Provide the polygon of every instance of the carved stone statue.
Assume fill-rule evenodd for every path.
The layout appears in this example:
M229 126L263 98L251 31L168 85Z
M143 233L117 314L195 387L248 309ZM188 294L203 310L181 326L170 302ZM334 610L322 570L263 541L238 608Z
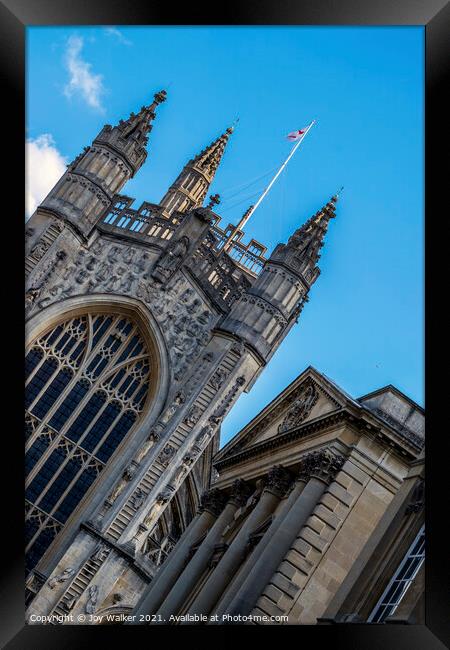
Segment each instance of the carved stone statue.
M224 368L218 368L211 378L210 382L214 389L218 390L222 385L226 378L228 374Z
M57 575L52 578L49 579L48 584L48 585L50 589L54 589L54 588L57 584L65 582L74 574L75 570L71 567L67 567L61 574Z
M140 463L147 454L152 447L156 444L160 438L159 434L154 430L152 430L143 444L136 455L134 459L136 463Z
M184 236L171 245L166 252L164 252L158 261L152 273L152 277L162 283L167 282L180 266L188 250L189 244L188 237Z
M131 504L134 509L137 510L142 506L145 500L146 496L142 489L138 487L134 494L132 495L131 500Z
M180 390L175 396L173 401L171 405L167 408L160 420L161 423L166 424L172 417L181 405L185 400L184 394Z
M101 560L103 552L107 547L106 546L106 545L101 542L96 546L96 547L90 557L91 560L97 561Z
M173 457L175 455L176 451L171 445L166 445L159 455L158 457L158 461L165 467L167 467L170 461Z
M90 585L88 589L88 600L85 609L86 613L90 614L94 614L96 608L98 596L98 586L94 585Z
M198 421L202 415L202 411L198 405L193 405L193 406L187 415L184 419L184 422L190 426L194 426Z
M108 500L113 503L121 493L124 489L126 485L134 476L136 472L136 465L130 464L124 471L121 479L115 487L109 496Z

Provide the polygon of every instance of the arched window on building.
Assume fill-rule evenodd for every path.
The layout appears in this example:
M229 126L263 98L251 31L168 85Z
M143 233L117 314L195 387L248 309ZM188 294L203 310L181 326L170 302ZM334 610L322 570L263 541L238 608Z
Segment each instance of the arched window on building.
M157 366L154 350L147 344L138 326L130 317L115 313L90 313L75 316L56 325L42 334L29 346L26 356L25 426L26 432L26 570L31 570L38 562L104 468L117 447L133 429L140 419L157 379L155 375Z

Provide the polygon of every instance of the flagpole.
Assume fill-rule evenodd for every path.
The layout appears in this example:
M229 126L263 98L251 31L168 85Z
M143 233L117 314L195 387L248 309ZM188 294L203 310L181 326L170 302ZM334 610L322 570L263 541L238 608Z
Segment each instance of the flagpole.
M226 241L223 248L224 251L228 250L236 233L243 228L270 190L290 160L293 156L307 134L316 121L314 119L305 130L298 142L294 146L284 162L282 164L279 169L254 206L247 210L237 225L233 230Z

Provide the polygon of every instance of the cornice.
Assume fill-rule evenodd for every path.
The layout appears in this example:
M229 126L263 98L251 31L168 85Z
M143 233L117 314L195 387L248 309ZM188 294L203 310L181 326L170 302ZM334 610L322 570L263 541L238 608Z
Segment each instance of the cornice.
M231 466L238 465L250 459L259 457L274 450L279 449L293 442L325 430L331 426L346 422L354 426L356 430L369 436L374 439L386 444L403 457L408 456L410 460L416 459L421 450L419 446L389 427L382 423L383 427L371 424L367 419L353 413L348 408L341 408L323 417L305 423L284 433L276 435L253 446L231 455L222 457L215 463L213 459L213 466L219 471Z

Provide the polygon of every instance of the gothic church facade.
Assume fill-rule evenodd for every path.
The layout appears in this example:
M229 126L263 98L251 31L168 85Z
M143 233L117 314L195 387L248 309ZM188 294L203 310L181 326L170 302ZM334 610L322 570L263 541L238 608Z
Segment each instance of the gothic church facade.
M361 455L371 461L348 461L351 434L313 439L314 443L281 450L271 471L269 457L250 448L271 448L265 437L281 442L314 411L320 390L336 408L348 410L350 404L313 373L298 389L301 399L290 393L283 410L263 422L282 417L275 430L245 432L218 453L221 422L243 391L249 390L296 321L319 274L320 248L337 203L334 196L267 258L265 247L253 239L245 245L237 228L221 225L217 195L206 198L233 130L229 128L186 164L161 201L132 208L133 199L120 192L146 161L149 136L158 106L166 100L166 92L160 91L151 104L114 126L107 125L72 163L29 220L26 233L26 519L27 617L45 615L64 621L80 614L137 613L213 611L230 603L232 611L264 611L263 600L285 609L273 596L288 579L301 592L301 574L273 579L284 556L271 555L272 574L256 584L245 583L244 556L249 559L248 531L254 545L270 527L279 507L300 497L306 482L300 519L294 518L296 535L322 499L340 499L342 491L364 484L361 472L378 467L382 456L386 466L370 489L378 496L361 538L362 548L421 452L421 433L417 444L382 439L367 443ZM322 609L290 612L290 622L308 622L321 617L336 589L321 595ZM369 439L388 422L374 424L364 411ZM231 582L237 570L242 573L232 592L217 577L225 574ZM233 558L228 574L210 571ZM343 582L345 567L338 568L335 588ZM411 420L420 429L420 408ZM344 522L340 508L330 519ZM366 450L381 444L381 456ZM224 553L236 536L235 552ZM325 519L316 524L321 528L334 525ZM207 577L214 586L202 592ZM305 477L321 484L312 489Z

